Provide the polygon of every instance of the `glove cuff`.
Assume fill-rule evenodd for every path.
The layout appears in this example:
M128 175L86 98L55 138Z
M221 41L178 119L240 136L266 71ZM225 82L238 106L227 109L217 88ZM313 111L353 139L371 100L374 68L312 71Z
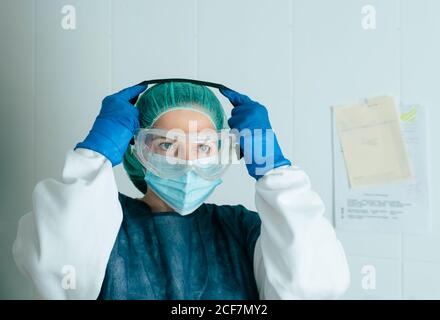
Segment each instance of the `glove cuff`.
M133 133L129 130L124 127L118 130L119 126L112 123L110 126L116 130L113 130L120 133L117 136L119 141L124 141L124 144L118 143L108 136L116 136L113 131L111 135L106 132L106 130L101 130L104 128L109 128L109 124L99 123L98 121L93 127L83 142L77 144L74 149L83 148L95 151L101 154L107 158L112 164L113 167L121 163L123 155L124 154L133 135Z
M252 164L246 164L249 174L250 175L256 179L257 181L262 177L268 172L274 169L283 166L287 166L285 165L291 166L291 162L287 159L282 156L277 159L274 159L272 162L270 158L266 159L266 160L265 164L258 165ZM267 165L271 163L274 165Z

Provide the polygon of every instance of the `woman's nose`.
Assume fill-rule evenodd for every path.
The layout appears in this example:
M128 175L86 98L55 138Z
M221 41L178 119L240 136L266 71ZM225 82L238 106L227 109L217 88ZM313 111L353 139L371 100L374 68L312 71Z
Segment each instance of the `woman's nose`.
M185 160L193 160L197 159L197 148L187 144L185 144L180 146L179 154L179 158Z

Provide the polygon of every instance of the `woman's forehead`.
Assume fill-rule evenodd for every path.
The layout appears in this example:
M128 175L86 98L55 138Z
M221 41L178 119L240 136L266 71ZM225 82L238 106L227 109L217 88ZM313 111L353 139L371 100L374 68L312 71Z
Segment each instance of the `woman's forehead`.
M173 109L162 114L153 124L153 128L157 128L165 130L181 130L184 132L196 132L207 129L215 129L214 123L208 115L202 112L196 110L186 109Z

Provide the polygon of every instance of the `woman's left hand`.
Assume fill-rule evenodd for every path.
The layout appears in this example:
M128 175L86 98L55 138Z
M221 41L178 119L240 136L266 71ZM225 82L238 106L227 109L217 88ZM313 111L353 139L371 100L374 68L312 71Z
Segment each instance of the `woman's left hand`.
M227 121L231 129L236 129L240 140L240 148L245 160L246 166L250 175L257 180L263 176L267 172L275 168L286 165L291 165L291 162L283 156L275 134L272 129L269 119L267 109L262 105L252 100L247 96L239 93L230 89L223 88L219 90L231 103L234 107L231 113L231 118Z

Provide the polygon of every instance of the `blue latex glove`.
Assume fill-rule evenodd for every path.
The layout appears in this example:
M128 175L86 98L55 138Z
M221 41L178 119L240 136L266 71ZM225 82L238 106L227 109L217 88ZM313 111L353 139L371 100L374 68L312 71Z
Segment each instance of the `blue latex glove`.
M122 158L126 150L131 139L139 127L139 111L130 101L138 96L142 92L147 89L147 85L141 85L139 84L132 87L127 88L107 97L103 99L101 109L89 133L83 142L77 144L75 148L83 148L93 150L105 156L115 166L122 162Z
M240 148L245 160L246 166L249 174L257 180L263 176L267 172L275 168L286 165L291 165L291 162L284 157L270 123L267 109L262 105L252 100L247 96L229 89L220 89L221 93L228 98L231 103L234 107L231 113L231 118L227 121L230 127L237 130L240 138Z

